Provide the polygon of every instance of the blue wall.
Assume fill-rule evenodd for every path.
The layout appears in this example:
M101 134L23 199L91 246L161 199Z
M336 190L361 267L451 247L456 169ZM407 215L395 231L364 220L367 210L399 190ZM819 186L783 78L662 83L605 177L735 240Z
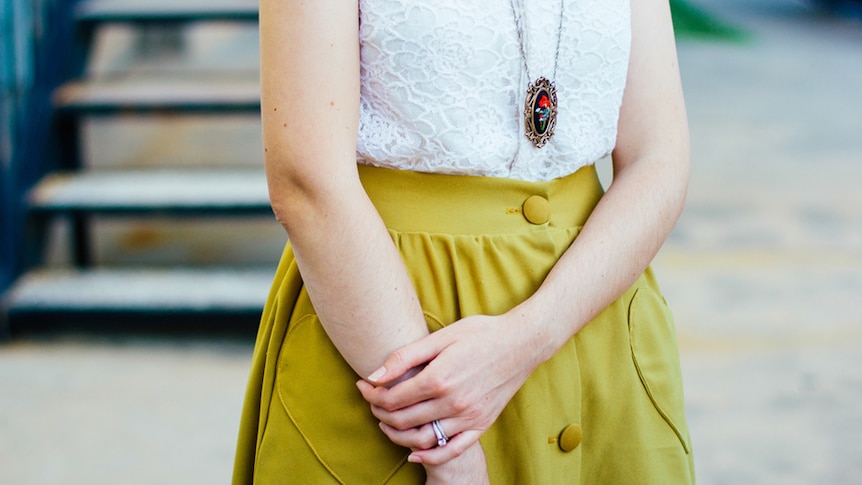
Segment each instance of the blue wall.
M33 51L35 37L34 2L14 0L2 0L0 11L0 42L2 65L0 65L0 83L2 90L2 99L0 99L0 205L0 229L3 233L0 237L0 291L6 288L15 275L16 260L22 232L20 228L21 217L20 190L16 185L18 178L15 156L22 131L21 126L24 116L28 89L33 83L34 60Z
M0 86L3 90L0 105L0 205L0 294L4 291L24 268L21 259L24 241L25 207L23 201L25 193L37 180L54 166L52 149L56 148L52 141L53 112L50 101L51 92L62 82L79 70L80 66L69 65L74 61L75 38L72 14L76 0L2 0L0 11Z

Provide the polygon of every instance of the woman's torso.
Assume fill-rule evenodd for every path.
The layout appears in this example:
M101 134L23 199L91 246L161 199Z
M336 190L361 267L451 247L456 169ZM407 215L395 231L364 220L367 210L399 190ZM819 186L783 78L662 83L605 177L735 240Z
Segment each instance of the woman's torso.
M540 2L526 0L522 8L515 0L515 8L522 14L523 40L531 80L524 70L516 21L510 0L360 0L361 98L357 159L363 164L427 172L496 176L528 180L548 180L566 175L607 155L615 143L618 114L626 77L631 36L628 0L565 0L565 12L560 30L560 1ZM559 101L556 131L550 143L538 150L524 135L523 110L528 83L541 76L555 81ZM559 33L559 56L555 62Z

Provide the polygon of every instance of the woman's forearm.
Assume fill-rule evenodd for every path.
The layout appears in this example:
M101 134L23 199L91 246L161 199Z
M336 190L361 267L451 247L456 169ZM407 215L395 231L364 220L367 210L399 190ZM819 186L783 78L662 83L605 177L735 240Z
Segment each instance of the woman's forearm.
M339 194L315 200L296 201L295 207L281 210L280 217L288 233L303 280L323 326L340 353L360 376L365 377L378 367L390 353L399 347L428 335L425 322L414 288L388 232L358 182L340 188Z
M619 119L617 144L613 153L614 179L607 192L594 210L578 237L552 270L537 293L517 308L512 315L529 315L532 320L544 323L535 327L532 337L539 337L540 358L547 359L569 338L625 291L646 268L668 236L683 208L690 168L690 142L670 13L666 0L644 0L632 3L632 47L627 81Z
M509 316L530 324L517 326L530 329L526 348L538 349L533 364L537 365L550 357L570 338L631 286L652 260L667 237L680 214L684 203L688 175L687 158L669 160L645 159L633 164L615 177L614 182L593 212L578 237L554 267L536 293L530 298L509 312Z
M261 109L265 163L273 211L288 233L303 280L327 334L353 369L363 377L378 367L392 350L427 335L424 319L406 270L379 215L367 197L358 178L355 160L359 105L358 3L348 0L317 0L313 2L286 2L275 0L260 0Z
M266 169L273 211L288 233L303 281L328 337L359 376L368 377L395 349L418 340L429 333L410 278L384 224L360 183L355 161L359 106L358 2L348 0L316 0L312 2L292 2L261 0L259 18L261 57L261 109ZM464 470L485 473L480 445L472 444L471 453L440 468L427 467L430 476L464 477Z

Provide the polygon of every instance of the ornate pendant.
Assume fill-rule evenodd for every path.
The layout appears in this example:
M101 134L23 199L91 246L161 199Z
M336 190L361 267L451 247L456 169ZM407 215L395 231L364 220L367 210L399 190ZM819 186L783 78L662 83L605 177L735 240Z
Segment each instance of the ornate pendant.
M540 77L530 85L527 93L524 112L525 134L536 148L542 148L553 136L556 124L557 106L557 95L554 83L544 77Z

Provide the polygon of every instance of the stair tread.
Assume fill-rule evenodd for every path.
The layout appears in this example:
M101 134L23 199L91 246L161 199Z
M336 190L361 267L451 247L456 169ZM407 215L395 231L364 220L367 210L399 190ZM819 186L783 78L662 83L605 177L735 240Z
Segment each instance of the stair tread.
M263 308L273 276L273 269L107 269L101 268L90 270L58 269L39 269L26 274L17 281L6 297L6 307L10 313L57 311L119 311L160 313L171 312L259 311Z
M94 171L54 173L47 176L39 182L29 195L30 208L39 211L139 212L158 211L247 212L269 213L270 206L265 176L262 170L164 170Z
M53 99L57 108L63 111L84 112L93 114L129 111L239 111L254 112L260 109L260 92L257 71L231 75L211 73L184 73L180 76L136 77L123 77L95 80L82 80L66 83L55 91Z
M126 0L122 1L112 0L89 0L81 3L76 13L78 21L97 22L126 22L212 20L243 20L247 21L258 20L258 4L256 0L184 0L180 1L172 0Z

